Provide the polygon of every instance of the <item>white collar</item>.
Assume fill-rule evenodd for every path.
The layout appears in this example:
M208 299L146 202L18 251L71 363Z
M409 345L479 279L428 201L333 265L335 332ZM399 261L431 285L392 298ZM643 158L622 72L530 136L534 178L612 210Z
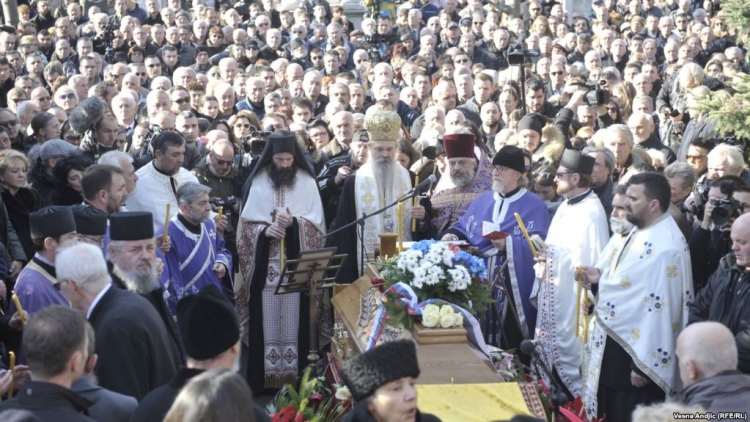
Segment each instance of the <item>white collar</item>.
M87 320L90 319L91 314L95 308L98 303L104 295L112 286L111 282L99 292L99 293L92 302L87 311L86 318Z

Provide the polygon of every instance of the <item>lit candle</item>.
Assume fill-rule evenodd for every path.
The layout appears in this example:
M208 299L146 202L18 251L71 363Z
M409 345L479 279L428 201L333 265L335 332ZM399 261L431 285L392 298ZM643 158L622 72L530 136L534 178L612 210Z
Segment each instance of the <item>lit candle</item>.
M168 235L169 224L170 222L171 208L171 204L168 202L166 205L166 212L165 223L164 228L163 239L166 239Z
M25 317L21 303L18 297L15 293L14 290L12 294L12 299L16 307L16 309L19 315L22 325L23 326L25 326Z
M403 220L402 216L403 212L403 203L399 202L397 206L397 223L398 223L397 227L398 249L399 254L403 248Z
M15 372L15 357L16 359L14 352L10 351L9 354L9 369L11 373L11 383L8 392L8 399L12 399L12 398L14 394Z
M412 219L412 226L411 230L412 232L416 232L417 220L418 219ZM418 198L416 195L413 199L413 207L416 207L418 204ZM416 175L414 184L416 187L419 183L419 177L420 176Z

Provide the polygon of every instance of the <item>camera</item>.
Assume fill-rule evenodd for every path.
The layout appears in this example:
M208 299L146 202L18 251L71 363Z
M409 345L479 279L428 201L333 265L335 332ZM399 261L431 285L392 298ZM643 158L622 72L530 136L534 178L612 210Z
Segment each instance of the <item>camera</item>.
M712 200L712 203L715 207L711 215L711 216L716 227L723 227L728 223L729 219L738 217L741 205L731 194L725 199L716 199Z
M585 96L585 101L587 105L597 107L595 106L605 105L609 103L610 99L610 93L604 87L607 81L602 81L596 82L586 82L585 87L589 90Z
M377 33L371 35L365 35L362 39L362 47L367 53L372 63L378 63L389 59L386 49L381 48L381 44L385 41L385 37Z
M223 214L227 219L228 223L224 233L232 233L233 231L232 220L234 212L234 207L236 203L236 199L232 196L221 198L212 198L209 200L210 204L216 207L216 208L221 207L223 208Z

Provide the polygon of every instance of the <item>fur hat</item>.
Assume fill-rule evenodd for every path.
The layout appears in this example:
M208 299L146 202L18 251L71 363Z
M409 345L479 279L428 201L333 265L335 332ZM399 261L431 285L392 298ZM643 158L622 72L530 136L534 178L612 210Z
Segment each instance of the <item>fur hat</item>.
M69 122L72 129L79 134L83 134L89 130L93 130L95 125L104 117L104 113L107 108L105 104L101 100L96 97L90 97L76 106L69 116Z
M416 353L416 348L414 342L409 340L400 340L386 343L358 355L345 362L342 368L342 376L355 401L361 401L371 395L380 387L390 382L407 377L417 378L420 373Z

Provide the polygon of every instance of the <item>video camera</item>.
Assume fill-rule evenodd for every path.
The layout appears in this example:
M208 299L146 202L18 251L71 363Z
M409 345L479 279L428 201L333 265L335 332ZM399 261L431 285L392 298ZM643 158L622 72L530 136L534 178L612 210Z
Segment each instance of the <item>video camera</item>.
M525 41L529 34L528 30L523 30L519 32L517 40L510 46L509 45L507 56L508 64L512 66L519 66L523 65L531 59L539 56L539 52L535 50L527 50L525 47Z
M711 201L715 207L712 212L711 216L716 227L722 227L726 225L730 218L735 218L739 216L739 213L742 208L741 203L734 198L733 194L729 194L726 199L715 199Z
M595 107L608 104L610 100L610 95L609 91L604 88L606 81L602 80L598 82L586 82L585 87L589 90L585 96L585 100L586 104L590 106Z
M235 230L232 225L232 220L234 212L234 207L236 204L236 198L232 196L220 198L216 197L209 200L209 203L217 208L222 207L223 209L223 215L227 218L228 224L224 231L225 234L231 233Z
M387 51L385 53L381 47L381 44L386 41L385 37L380 34L376 33L372 35L365 35L362 39L362 47L367 53L372 63L378 63L389 59Z

